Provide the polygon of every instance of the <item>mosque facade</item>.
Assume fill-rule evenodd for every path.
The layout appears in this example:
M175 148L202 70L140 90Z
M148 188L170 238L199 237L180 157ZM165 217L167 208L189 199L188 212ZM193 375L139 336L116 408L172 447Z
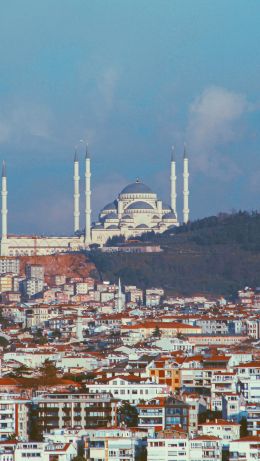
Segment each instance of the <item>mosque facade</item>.
M74 235L66 237L53 237L8 235L7 217L8 213L7 206L7 179L5 163L3 163L2 176L2 189L1 193L2 199L2 235L0 245L1 256L44 255L70 251L79 251L89 248L91 244L98 244L102 247L109 238L122 235L126 238L139 236L148 232L162 233L168 229L179 225L177 214L176 173L176 162L173 154L170 165L170 193L169 204L161 200L151 188L138 179L124 188L115 200L105 205L99 213L98 221L92 223L91 216L91 160L87 149L85 160L85 198L84 231L80 232L80 188L79 161L76 153L74 160L74 174L73 178L74 188ZM183 222L187 223L189 219L189 177L188 158L184 149L183 168Z
M99 221L94 224L92 228L92 241L96 243L104 244L108 238L118 234L123 235L127 238L131 236L138 236L145 232L153 231L158 233L162 233L170 227L179 225L175 209L174 211L170 205L160 200L157 195L144 183L137 179L134 183L127 185L120 193L117 199L105 206L101 211L99 215Z

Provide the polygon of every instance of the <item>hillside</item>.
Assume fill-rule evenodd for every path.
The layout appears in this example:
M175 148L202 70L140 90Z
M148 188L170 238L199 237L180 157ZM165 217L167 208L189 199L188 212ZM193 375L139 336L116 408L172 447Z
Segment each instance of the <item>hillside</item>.
M57 255L41 256L24 256L20 257L20 269L21 275L24 275L25 265L28 264L39 264L44 266L45 270L45 277L47 282L51 284L52 280L52 276L57 275L66 275L66 277L87 277L91 275L95 271L95 267L93 263L89 261L84 254L55 254Z
M92 251L91 259L104 279L116 280L120 276L124 284L133 284L144 287L162 286L170 293L191 294L196 292L218 294L232 294L245 285L254 286L260 286L260 214L241 212L236 214L228 215L224 214L207 218L193 222L187 225L161 235L148 234L143 236L142 240L160 244L164 251L158 254L104 254Z

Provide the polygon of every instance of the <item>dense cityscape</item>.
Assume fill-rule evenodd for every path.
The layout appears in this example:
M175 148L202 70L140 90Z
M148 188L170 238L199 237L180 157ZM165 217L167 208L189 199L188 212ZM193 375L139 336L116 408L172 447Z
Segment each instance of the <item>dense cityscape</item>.
M0 4L0 461L260 461L260 92L260 0L2 0Z
M0 460L7 461L34 458L57 460L85 459L94 461L103 460L163 460L215 461L225 459L257 459L259 452L260 413L260 289L241 288L234 302L222 297L208 297L198 293L188 298L168 295L159 286L144 290L136 286L122 286L120 279L117 284L93 279L90 275L66 277L66 271L46 276L44 264L27 263L21 258L2 258L0 270L1 312L0 445ZM66 260L67 255L59 255L60 259Z

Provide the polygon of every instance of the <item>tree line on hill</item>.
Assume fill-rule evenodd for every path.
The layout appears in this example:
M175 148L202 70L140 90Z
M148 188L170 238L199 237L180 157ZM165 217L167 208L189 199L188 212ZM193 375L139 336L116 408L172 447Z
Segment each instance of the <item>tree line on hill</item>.
M116 281L120 276L124 284L133 284L143 288L158 286L162 287L168 292L188 295L196 292L228 295L235 292L242 287L247 285L254 287L260 285L260 214L256 212L240 212L231 214L221 214L199 220L168 230L162 234L148 233L138 237L138 241L161 245L163 252L159 253L136 254L128 253L110 254L93 251L90 256L102 278ZM118 241L122 242L121 236Z

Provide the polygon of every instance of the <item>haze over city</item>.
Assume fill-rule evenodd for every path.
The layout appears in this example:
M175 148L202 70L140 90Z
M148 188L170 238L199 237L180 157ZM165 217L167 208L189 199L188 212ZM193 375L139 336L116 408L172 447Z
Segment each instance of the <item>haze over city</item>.
M172 143L176 147L177 163L178 199L182 193L182 163L183 143L186 142L190 160L190 207L192 219L234 209L259 209L260 168L259 105L260 36L259 25L260 4L256 1L161 1L158 8L158 1L104 1L94 2L59 0L54 1L15 0L2 3L0 18L0 142L1 158L7 161L9 192L9 232L69 233L73 226L73 184L72 180L74 148L80 139L87 139L92 158L93 200L94 215L127 184L139 177L165 199L169 196L169 165ZM84 149L80 147L78 151L83 163ZM83 181L83 166L80 174Z

